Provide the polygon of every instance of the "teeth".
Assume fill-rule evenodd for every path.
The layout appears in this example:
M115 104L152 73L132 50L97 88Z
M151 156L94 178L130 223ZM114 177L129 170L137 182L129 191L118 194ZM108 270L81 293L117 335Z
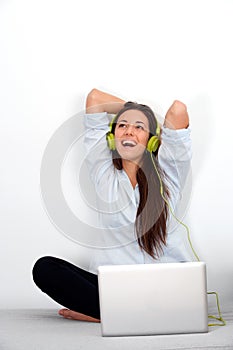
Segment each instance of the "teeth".
M136 146L136 142L132 140L124 140L123 142L122 140L122 145L125 146L130 146L131 147Z

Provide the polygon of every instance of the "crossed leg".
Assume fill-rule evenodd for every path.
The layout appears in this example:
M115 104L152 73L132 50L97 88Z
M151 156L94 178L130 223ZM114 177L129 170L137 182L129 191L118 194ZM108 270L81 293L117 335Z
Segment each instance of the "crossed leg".
M66 307L66 308L60 310L58 314L65 318L75 320L91 322L100 322L99 296L98 293L98 281L97 276L70 263L61 259L53 257L43 257L36 262L33 269L33 275L34 281L40 289L58 303Z

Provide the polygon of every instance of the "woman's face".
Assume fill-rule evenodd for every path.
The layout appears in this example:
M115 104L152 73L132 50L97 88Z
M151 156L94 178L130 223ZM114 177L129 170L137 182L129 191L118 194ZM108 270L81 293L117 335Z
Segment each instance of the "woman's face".
M147 118L143 112L137 110L128 110L121 114L117 121L115 129L115 142L116 148L122 159L130 160L138 164L140 161L147 145L148 140L149 136L149 123Z

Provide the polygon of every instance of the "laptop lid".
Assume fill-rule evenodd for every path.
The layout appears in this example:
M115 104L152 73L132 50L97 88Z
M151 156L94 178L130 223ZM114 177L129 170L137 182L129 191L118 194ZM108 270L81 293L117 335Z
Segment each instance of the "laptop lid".
M167 334L207 332L208 328L207 294L206 285L206 266L204 262L186 262L184 263L168 263L148 264L100 266L98 270L99 295L100 301L101 322L102 336L109 336Z

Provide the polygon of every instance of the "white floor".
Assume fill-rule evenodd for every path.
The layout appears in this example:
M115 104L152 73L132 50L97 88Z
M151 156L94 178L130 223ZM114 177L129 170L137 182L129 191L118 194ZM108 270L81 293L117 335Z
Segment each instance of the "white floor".
M209 332L204 334L198 334L151 336L125 337L101 337L101 324L74 321L64 319L58 315L56 309L48 309L0 310L0 350L7 350L83 350L87 349L94 350L132 350L145 349L149 350L178 349L218 349L233 350L233 311L232 306L223 310L223 315L227 322L227 325L223 327L209 327Z

